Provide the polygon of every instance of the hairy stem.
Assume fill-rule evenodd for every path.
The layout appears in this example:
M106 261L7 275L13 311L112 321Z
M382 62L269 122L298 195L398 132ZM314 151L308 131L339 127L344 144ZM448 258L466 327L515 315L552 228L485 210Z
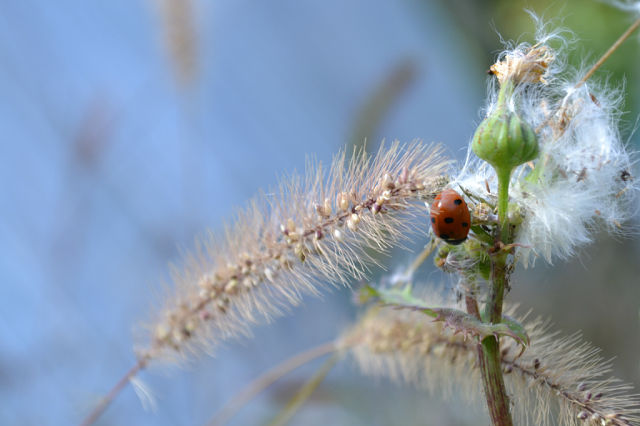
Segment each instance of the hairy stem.
M509 409L509 399L505 388L500 359L499 342L494 336L484 338L478 348L478 358L483 380L483 384L490 415L494 425L509 426L513 424ZM484 321L495 324L501 322L505 288L507 287L507 253L498 248L499 252L492 256L491 267L491 284L489 298L485 306L484 315ZM508 216L508 192L511 169L497 169L498 179L498 212L500 227L499 239L497 243L510 243Z
M492 281L489 295L489 299L486 304L483 319L487 322L496 324L501 322L505 289L507 285L506 269L507 265L507 253L501 253L496 255L492 260L491 281Z
M503 379L498 342L495 337L490 336L484 339L478 346L478 359L483 381L483 386L491 419L494 426L512 426L513 424L509 408L509 400Z
M509 409L509 402L504 383L500 359L499 342L495 337L489 336L482 340L482 344L478 346L478 357L483 381L483 385L491 418L494 425L506 426L513 425ZM492 280L489 298L485 306L484 317L485 321L495 324L501 322L504 293L507 281L506 267L507 259L507 253L499 253L492 258Z

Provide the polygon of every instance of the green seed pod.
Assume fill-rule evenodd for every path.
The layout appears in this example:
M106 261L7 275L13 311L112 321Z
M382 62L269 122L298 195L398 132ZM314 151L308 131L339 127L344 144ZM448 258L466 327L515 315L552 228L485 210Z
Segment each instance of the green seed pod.
M538 144L536 134L532 127L518 116L515 112L509 111L503 107L499 107L478 126L472 141L472 149L477 156L490 164L497 170L511 170L517 166L536 158L538 154Z

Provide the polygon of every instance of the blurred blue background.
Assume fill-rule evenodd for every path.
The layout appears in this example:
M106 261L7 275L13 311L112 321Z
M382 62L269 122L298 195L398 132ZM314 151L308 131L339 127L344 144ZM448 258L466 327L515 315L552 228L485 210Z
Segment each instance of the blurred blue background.
M373 148L381 141L420 139L445 143L449 154L461 161L484 104L486 70L501 47L499 37L532 39L533 26L520 1L308 1L184 0L36 1L0 0L0 281L0 425L75 424L134 362L132 329L145 320L168 277L168 262L180 262L181 252L208 229L218 230L253 194L276 184L279 176L303 169L307 155L327 163L340 148L365 141ZM289 316L255 329L255 338L232 341L217 350L215 358L204 356L181 368L154 367L140 375L159 401L156 411L145 410L129 386L97 424L195 425L203 423L252 378L292 354L331 339L357 317L348 290L328 292L323 299L309 298ZM616 374L639 384L639 249L635 240L603 236L576 261L518 273L511 298L543 315L551 315L567 333L580 329L610 357L617 355ZM381 381L360 376L351 362L342 362L294 419L293 424L342 424L365 425L414 424L477 424L478 411ZM541 3L537 11L546 17L567 16L563 23L581 37L571 61L595 60L629 24L631 17L602 3L577 2ZM628 82L624 135L638 147L638 134L631 138L640 96L637 36L607 63L601 73L615 83ZM232 424L260 424L274 416L299 383L317 368L317 362L290 375L245 408ZM396 263L409 262L410 253L396 253ZM426 272L432 281L442 281L440 275Z

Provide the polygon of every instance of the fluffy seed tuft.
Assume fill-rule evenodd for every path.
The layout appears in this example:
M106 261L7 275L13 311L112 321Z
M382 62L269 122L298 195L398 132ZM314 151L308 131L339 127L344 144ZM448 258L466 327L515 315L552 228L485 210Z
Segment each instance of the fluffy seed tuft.
M509 195L511 208L522 213L523 219L515 234L519 259L527 266L534 263L538 256L550 263L556 258L566 258L572 256L577 248L590 242L595 228L601 227L619 233L628 214L629 206L638 189L632 168L633 162L621 139L618 126L622 96L620 91L590 79L586 82L582 81L583 72L569 72L565 66L565 49L554 50L548 43L553 40L563 46L568 45L559 32L538 35L538 41L535 45L521 44L503 53L492 69L500 79L510 78L517 84L510 104L536 132L540 157L517 168L512 175ZM469 155L465 165L455 182L477 200L495 201L497 179L492 169ZM489 113L496 108L495 95L487 109Z

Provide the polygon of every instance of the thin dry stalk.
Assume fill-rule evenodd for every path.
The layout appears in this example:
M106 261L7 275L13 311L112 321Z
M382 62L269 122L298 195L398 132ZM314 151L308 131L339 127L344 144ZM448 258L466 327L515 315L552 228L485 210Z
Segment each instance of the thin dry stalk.
M589 70L578 83L574 88L578 88L587 81L604 62L619 48L621 44L629 38L634 31L640 27L640 18L639 18L630 25L630 26L614 43L603 55Z
M295 355L265 372L246 386L228 402L225 405L209 422L209 426L220 426L225 424L245 405L258 394L283 376L303 365L322 356L335 352L337 348L335 342L331 341Z
M88 426L94 423L102 414L120 392L129 382L132 378L136 376L140 371L146 367L147 361L146 359L140 359L114 386L110 391L81 423L81 426Z

